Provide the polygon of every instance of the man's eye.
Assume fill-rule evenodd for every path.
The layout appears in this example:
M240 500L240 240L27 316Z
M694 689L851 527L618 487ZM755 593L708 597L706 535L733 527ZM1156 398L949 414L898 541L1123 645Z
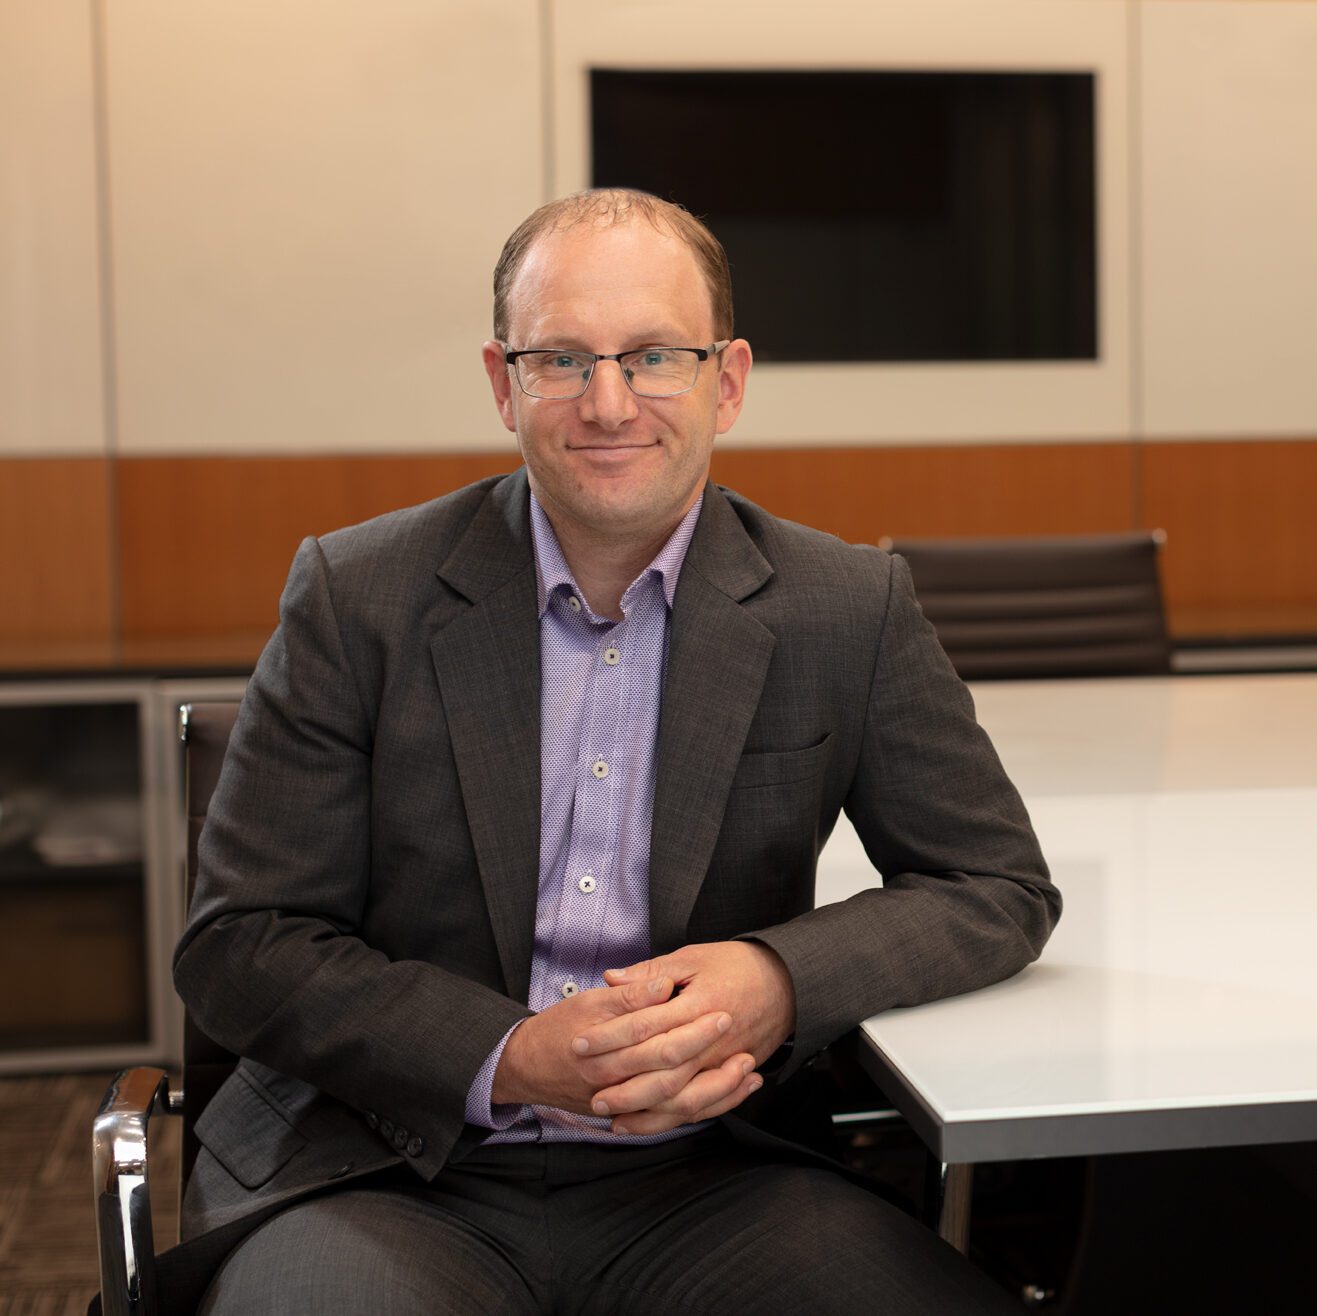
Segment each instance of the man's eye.
M583 363L581 359L569 354L555 354L550 358L549 363L555 369L569 370L583 368Z
M668 352L656 349L639 354L637 365L643 368L655 368L668 364L671 358Z

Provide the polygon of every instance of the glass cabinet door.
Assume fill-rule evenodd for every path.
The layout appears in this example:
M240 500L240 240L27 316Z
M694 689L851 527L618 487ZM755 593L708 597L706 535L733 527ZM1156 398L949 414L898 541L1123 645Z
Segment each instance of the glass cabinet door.
M147 851L142 720L145 701L127 692L88 702L48 695L50 702L0 702L0 980L0 1057L21 1052L147 1047L151 1040L147 892Z

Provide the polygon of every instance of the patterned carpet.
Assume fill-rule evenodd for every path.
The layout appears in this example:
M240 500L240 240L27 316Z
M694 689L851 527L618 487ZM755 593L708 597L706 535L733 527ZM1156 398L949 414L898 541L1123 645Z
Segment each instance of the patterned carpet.
M107 1074L73 1074L0 1079L0 1260L0 1316L74 1316L83 1312L99 1285L91 1169L91 1123L107 1086ZM178 1121L154 1118L149 1152L155 1240L161 1249L175 1242L177 1227Z

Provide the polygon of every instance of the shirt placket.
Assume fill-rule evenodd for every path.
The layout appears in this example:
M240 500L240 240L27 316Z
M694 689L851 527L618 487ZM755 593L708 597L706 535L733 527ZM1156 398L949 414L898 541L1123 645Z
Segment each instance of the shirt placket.
M551 953L552 970L550 978L564 997L601 983L600 951L602 935L619 860L620 807L625 795L627 763L624 741L628 731L626 709L629 674L620 658L628 621L607 628L583 621L592 631L594 658L576 762L576 785L566 863L561 876L560 900Z

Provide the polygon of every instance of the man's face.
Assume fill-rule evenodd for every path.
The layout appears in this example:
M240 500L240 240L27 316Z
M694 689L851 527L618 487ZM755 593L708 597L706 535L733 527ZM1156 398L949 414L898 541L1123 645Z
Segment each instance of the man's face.
M747 344L738 339L723 354L702 364L695 388L672 398L644 398L631 393L617 362L599 362L585 394L570 400L542 400L523 393L497 344L486 343L483 356L503 422L516 433L532 486L560 536L660 543L695 501L707 477L715 436L728 430L739 412L751 356ZM607 354L654 346L708 347L715 339L709 293L692 251L678 239L639 219L601 229L585 224L541 237L532 247L514 281L509 300L509 348L568 348Z

